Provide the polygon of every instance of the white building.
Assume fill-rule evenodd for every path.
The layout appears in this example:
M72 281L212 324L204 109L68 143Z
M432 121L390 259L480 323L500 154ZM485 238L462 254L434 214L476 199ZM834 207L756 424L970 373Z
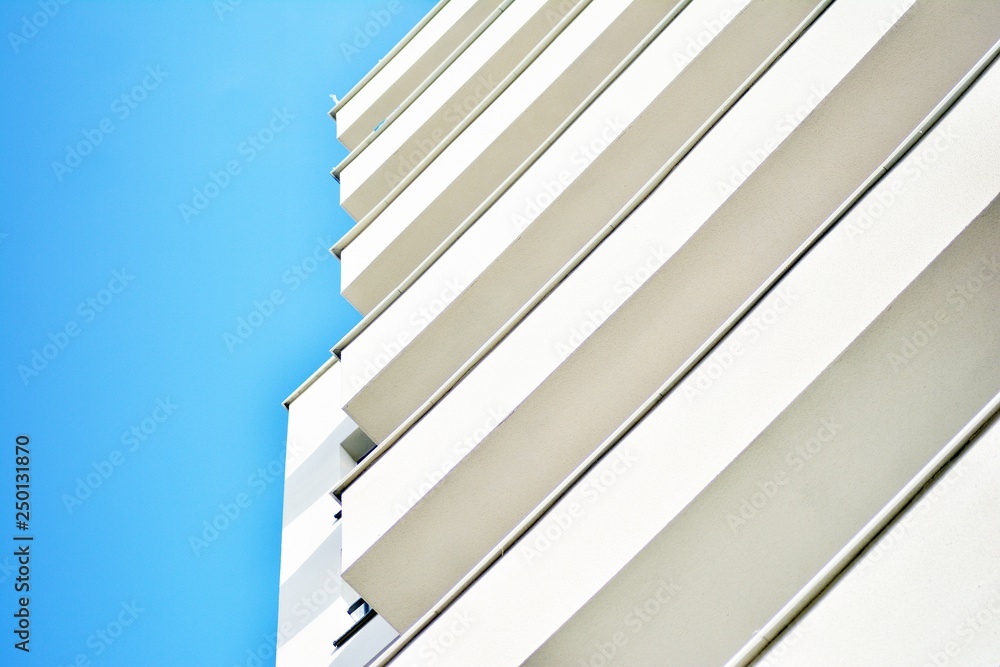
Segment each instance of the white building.
M343 294L365 317L332 349L335 356L290 397L279 623L278 667L539 666L997 667L1000 663L1000 133L1000 3L990 0L444 0L331 111L349 155L336 169L343 204L358 223L332 250L341 257Z

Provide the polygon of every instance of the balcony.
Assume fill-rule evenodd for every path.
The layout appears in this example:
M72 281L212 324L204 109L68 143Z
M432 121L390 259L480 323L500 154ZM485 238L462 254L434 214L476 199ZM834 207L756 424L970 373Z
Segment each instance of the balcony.
M505 189L505 181L542 146L546 144L568 116L572 115L646 36L671 17L680 0L657 2L610 0L593 0L470 125L430 162L425 161L418 176L357 224L334 248L342 260L342 294L364 314L386 297L498 188Z
M441 0L372 71L339 101L330 113L337 121L338 138L350 151L358 146L374 129L384 119L444 63L491 14L496 8L496 0ZM387 16L384 21L393 20L389 5L381 12Z
M346 490L345 576L397 627L403 627L428 609L607 439L614 436L666 378L682 377L705 343L722 334L810 245L888 168L919 171L924 152L914 148L898 166L894 161L910 148L911 137L924 136L917 148L936 150L935 161L961 152L943 151L952 135L926 131L937 118L939 105L951 98L996 39L994 23L952 7L920 5L855 65L846 64L842 80L705 221L689 220L690 237L678 236L676 252L552 371L530 358L514 374L501 349L538 350L552 341L518 332L544 317L547 304L578 275L588 280L584 265L567 280ZM913 256L925 261L887 274L900 277L872 317L879 314L988 202L966 197L965 190L993 195L999 188L972 180L997 172L989 162L964 169L948 191L962 193L951 199L935 189L913 210L928 226L922 236L940 244ZM979 114L993 105L979 101L969 107L968 128L953 131L980 141L995 134ZM864 221L847 218L812 249L837 248L833 240ZM827 269L826 291L836 291L855 279L856 272ZM920 66L936 49L946 49L950 57L929 76ZM819 21L849 20L849 13L872 5L843 2L846 14L828 13ZM870 320L848 326L837 355L859 335ZM871 201L903 200L900 191L874 189ZM673 213L652 195L647 202L660 221ZM881 244L888 256L869 265L883 271L899 244ZM991 95L988 77L968 94ZM767 393L778 375L763 374L768 383L748 395ZM991 159L971 147L963 155L974 162ZM962 40L927 35L949 30L966 35ZM952 238L936 231L950 216ZM757 429L729 457L748 447ZM487 506L492 522L476 521ZM409 584L415 577L408 567L420 572L419 587ZM750 230L745 220L769 221ZM834 360L820 358L818 373ZM971 325L968 336L980 336L981 329ZM980 27L974 39L968 31L972 23ZM438 551L447 545L447 563ZM705 484L721 472L715 467ZM980 349L970 343L955 349ZM669 187L676 171L660 187ZM817 345L815 334L803 339ZM873 104L882 116L872 117Z
M990 278L1000 252L997 154L1000 134L989 118L1000 95L1000 80L994 67L928 135L743 317L696 367L656 393L414 627L378 665L399 664L431 650L441 665L469 664L470 656L490 654L497 665L598 664L610 655L624 664L723 664L735 655L822 571L904 489L961 434L1000 390L999 281ZM540 614L523 615L524 590L549 601ZM438 640L461 620L468 625L460 640L444 651ZM946 151L926 152L948 132L961 138ZM517 473L502 480L511 488L520 484Z
M341 205L358 221L368 214L444 143L448 142L502 91L562 29L575 15L576 0L519 0L512 3L478 35L472 43L432 81L426 83L414 99L389 116L383 125L356 148L334 171L341 184Z

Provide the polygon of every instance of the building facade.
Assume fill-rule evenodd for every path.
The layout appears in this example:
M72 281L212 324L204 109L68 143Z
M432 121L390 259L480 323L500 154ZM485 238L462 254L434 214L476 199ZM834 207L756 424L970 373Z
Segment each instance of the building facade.
M333 109L339 138L351 152L333 171L355 225L331 250L341 258L342 293L364 317L334 348L332 358L286 401L289 413L279 620L278 667L519 666L1000 666L1000 65L1000 3L988 0L443 0Z

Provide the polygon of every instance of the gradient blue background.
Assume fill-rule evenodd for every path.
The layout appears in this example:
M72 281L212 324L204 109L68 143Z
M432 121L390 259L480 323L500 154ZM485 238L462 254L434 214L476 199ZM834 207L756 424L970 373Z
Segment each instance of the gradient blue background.
M3 450L0 475L0 665L253 666L247 652L266 651L276 625L282 482L257 472L283 462L286 413L280 402L328 357L329 349L360 317L340 296L336 259L313 263L353 223L339 207L339 192L328 171L347 153L335 137L329 93L343 95L432 7L432 0L400 0L402 10L357 54L343 51L387 1L265 2L246 0L223 13L213 2L51 2L59 11L16 51L10 41L40 4L0 2L2 101L2 326ZM32 438L32 641L29 655L13 649L14 438L20 432ZM202 213L185 224L178 207L235 158L243 168ZM115 128L61 182L51 166L106 118ZM243 344L229 350L223 336L276 289L284 299ZM80 331L38 375L23 381L17 369L73 321ZM238 150L242 141L268 124L275 108L296 115L250 163ZM190 542L241 492L252 502L196 556ZM121 436L150 417L159 398L178 407L135 451L129 451ZM68 509L65 498L117 449L124 459L81 504ZM167 74L123 120L114 101L143 81L149 66ZM135 277L93 320L78 305L101 294L117 269ZM110 645L98 635L132 602L143 611ZM296 285L293 267L316 269Z

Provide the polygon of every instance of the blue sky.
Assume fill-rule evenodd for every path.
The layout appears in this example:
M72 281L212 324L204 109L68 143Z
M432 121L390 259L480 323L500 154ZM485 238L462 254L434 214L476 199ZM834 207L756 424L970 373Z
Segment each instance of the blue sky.
M280 401L328 357L328 350L360 317L339 295L338 262L325 251L353 223L339 207L339 190L328 172L345 154L328 115L331 92L342 96L431 8L431 0L399 0L400 11L368 41L351 42L389 1L270 2L225 0L196 2L7 2L0 3L0 65L3 82L2 221L0 225L4 314L2 362L4 456L0 459L0 619L0 665L233 666L255 664L247 652L264 652L276 622L285 414ZM14 649L14 534L31 534L30 655ZM14 529L15 437L30 435L31 515L27 533ZM225 528L206 532L206 521Z

